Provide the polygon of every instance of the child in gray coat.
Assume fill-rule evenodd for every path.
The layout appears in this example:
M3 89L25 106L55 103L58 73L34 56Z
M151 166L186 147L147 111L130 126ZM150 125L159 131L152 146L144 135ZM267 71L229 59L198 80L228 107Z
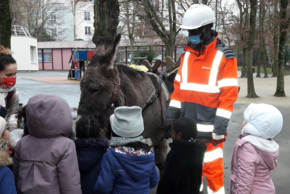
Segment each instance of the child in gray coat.
M29 130L29 134L21 139L17 144L15 148L14 165L13 172L14 170L15 181L18 193L19 194L81 194L80 180L80 176L75 146L73 141L66 137L70 134L72 127L72 119L70 107L66 101L59 97L51 95L40 94L35 96L30 99L26 107L27 124Z

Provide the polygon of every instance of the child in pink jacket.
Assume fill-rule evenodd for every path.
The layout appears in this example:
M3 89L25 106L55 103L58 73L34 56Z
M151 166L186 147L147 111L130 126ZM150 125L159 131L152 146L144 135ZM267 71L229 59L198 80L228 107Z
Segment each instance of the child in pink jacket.
M241 134L235 145L231 166L232 175L230 176L231 182L231 194L275 194L275 187L271 179L272 171L277 165L277 160L279 153L279 145L272 139L281 131L283 123L283 119L282 115L278 109L271 105L265 104L250 104L244 113L244 120Z

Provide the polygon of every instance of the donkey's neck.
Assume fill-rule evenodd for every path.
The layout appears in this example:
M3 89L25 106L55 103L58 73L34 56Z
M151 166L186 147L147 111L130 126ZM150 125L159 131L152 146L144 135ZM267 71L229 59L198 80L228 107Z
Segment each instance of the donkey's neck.
M132 78L129 76L125 74L120 74L121 80L121 89L120 96L122 104L126 106L138 106L143 107L146 102L154 90L154 87L150 79L146 73L144 76L140 76L137 80L136 78Z

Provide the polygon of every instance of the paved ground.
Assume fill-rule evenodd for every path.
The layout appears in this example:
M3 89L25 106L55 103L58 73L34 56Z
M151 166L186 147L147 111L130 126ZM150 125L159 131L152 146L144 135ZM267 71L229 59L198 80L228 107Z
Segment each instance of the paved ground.
M229 134L226 142L224 145L225 185L226 193L229 193L230 181L229 177L230 173L230 166L233 149L237 137L240 133L241 124L243 120L243 111L245 110L249 103L267 103L275 105L282 113L284 118L284 124L282 132L274 139L280 144L280 155L278 159L278 167L273 172L273 181L275 185L277 194L288 194L290 189L290 159L289 155L290 139L290 129L289 131L290 123L290 97L280 98L273 97L276 87L276 78L270 78L266 79L260 78L255 78L255 83L256 93L261 97L256 99L250 99L245 97L247 93L246 79L239 78L239 84L241 88L238 99L235 105L235 110L233 114L228 128ZM16 86L20 94L20 102L26 104L31 96L41 93L45 93L57 95L66 99L69 104L72 108L77 108L80 96L80 89L78 83L72 84L58 84L29 80L26 78L42 78L53 77L58 78L63 77L67 77L67 72L45 71L47 72L39 71L41 72L18 73L17 82ZM285 92L290 96L290 76L285 76Z
M21 72L17 74L17 81L16 86L19 92L20 96L20 103L26 104L31 97L37 94L44 93L49 94L53 94L61 97L65 99L72 108L77 108L79 103L80 95L80 89L78 81L70 81L70 84L63 84L47 83L52 80L43 78L54 78L58 79L67 77L68 72L47 71L40 71L38 72L26 72L28 73ZM37 79L41 81L28 80L31 79ZM47 82L42 82L46 80Z

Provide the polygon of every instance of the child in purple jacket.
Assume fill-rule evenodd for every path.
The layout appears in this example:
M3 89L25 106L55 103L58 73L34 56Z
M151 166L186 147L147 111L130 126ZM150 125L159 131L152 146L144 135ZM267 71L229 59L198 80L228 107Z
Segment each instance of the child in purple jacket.
M279 145L272 139L281 131L283 123L283 119L282 115L278 109L271 105L265 104L250 104L244 113L244 120L241 134L235 145L231 166L232 175L230 176L231 182L231 194L275 194L275 188L271 178L272 172L277 165L277 160L279 153Z

